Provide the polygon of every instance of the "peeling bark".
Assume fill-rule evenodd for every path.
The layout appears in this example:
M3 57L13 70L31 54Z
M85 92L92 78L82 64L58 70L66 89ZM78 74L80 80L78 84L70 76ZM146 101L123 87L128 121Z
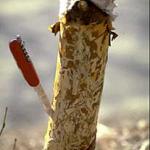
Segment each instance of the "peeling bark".
M53 121L50 117L47 132L45 138L45 143L44 150L95 150L96 133L96 129L101 96L102 94L104 79L105 69L107 61L108 55L108 47L110 43L110 32L112 28L111 22L109 16L104 13L100 10L92 5L94 9L95 14L91 14L90 21L85 21L81 14L79 14L80 18L77 19L77 17L72 15L78 15L73 13L71 14L71 19L68 17L69 13L60 19L60 22L55 25L51 26L52 32L56 33L60 30L60 36L59 51L57 61L57 65L55 78L54 85L54 96L52 102L52 107L54 111L54 116ZM95 17L98 16L97 21L96 21ZM76 9L70 11L78 11ZM90 13L91 9L88 13L86 14Z

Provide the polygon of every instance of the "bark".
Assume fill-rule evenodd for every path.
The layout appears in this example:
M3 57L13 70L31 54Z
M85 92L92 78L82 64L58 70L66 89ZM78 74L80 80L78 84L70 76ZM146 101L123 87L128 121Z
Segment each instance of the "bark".
M52 101L52 107L54 111L53 119L49 119L47 132L45 138L45 143L44 150L94 150L95 148L96 134L97 130L96 129L101 96L103 88L105 69L106 65L108 56L108 49L110 42L110 32L112 28L111 24L111 20L109 16L103 12L94 5L92 3L88 3L88 9L86 10L79 6L78 2L67 14L60 18L59 22L51 27L51 31L55 33L60 30L60 36L59 51L57 61L57 65L55 78L54 85L54 95Z

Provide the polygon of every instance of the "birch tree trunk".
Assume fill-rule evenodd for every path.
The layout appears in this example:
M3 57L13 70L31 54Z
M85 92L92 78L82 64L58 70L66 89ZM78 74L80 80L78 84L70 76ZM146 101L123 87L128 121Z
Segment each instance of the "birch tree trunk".
M104 80L105 69L107 61L108 55L108 49L110 42L110 35L112 28L110 16L103 12L90 2L79 3L80 1L75 3L73 7L63 16L60 18L59 22L52 26L52 32L56 33L60 29L60 35L59 51L57 61L57 65L55 78L54 85L54 92L52 102L52 107L54 111L53 119L50 118L49 120L47 132L45 138L45 143L44 150L95 150L96 130L100 101L102 93Z

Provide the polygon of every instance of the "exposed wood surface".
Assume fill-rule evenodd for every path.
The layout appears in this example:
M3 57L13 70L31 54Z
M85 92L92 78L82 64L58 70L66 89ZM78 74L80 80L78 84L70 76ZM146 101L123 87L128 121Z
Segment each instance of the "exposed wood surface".
M109 16L104 13L95 6L91 4L92 8L87 9L86 16L78 8L78 2L76 7L75 5L72 10L66 15L60 19L60 24L56 23L56 25L51 26L51 30L56 34L60 30L60 38L59 51L57 61L57 65L55 78L54 85L54 94L52 102L52 107L54 111L53 121L50 117L47 133L45 137L45 150L95 150L96 135L97 129L96 130L100 101L102 94L104 79L105 71L108 55L108 48L110 41L110 30L112 29L111 22ZM89 15L89 19L84 17Z

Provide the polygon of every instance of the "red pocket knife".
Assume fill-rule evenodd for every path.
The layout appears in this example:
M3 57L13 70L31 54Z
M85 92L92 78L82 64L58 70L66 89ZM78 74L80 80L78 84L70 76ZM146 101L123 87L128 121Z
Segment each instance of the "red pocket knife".
M23 75L25 79L28 83L30 86L35 87L40 83L38 76L31 60L24 46L24 43L19 35L18 34L17 38L11 41L10 41L9 45L11 52L13 55L15 60Z
M24 46L24 43L19 35L18 34L17 38L11 41L10 42L9 44L10 50L13 56L25 79L28 83L28 84L34 88L38 95L44 107L45 112L52 118L54 112L50 105L50 103L46 94L41 84L40 85L40 81L35 69L31 60Z

